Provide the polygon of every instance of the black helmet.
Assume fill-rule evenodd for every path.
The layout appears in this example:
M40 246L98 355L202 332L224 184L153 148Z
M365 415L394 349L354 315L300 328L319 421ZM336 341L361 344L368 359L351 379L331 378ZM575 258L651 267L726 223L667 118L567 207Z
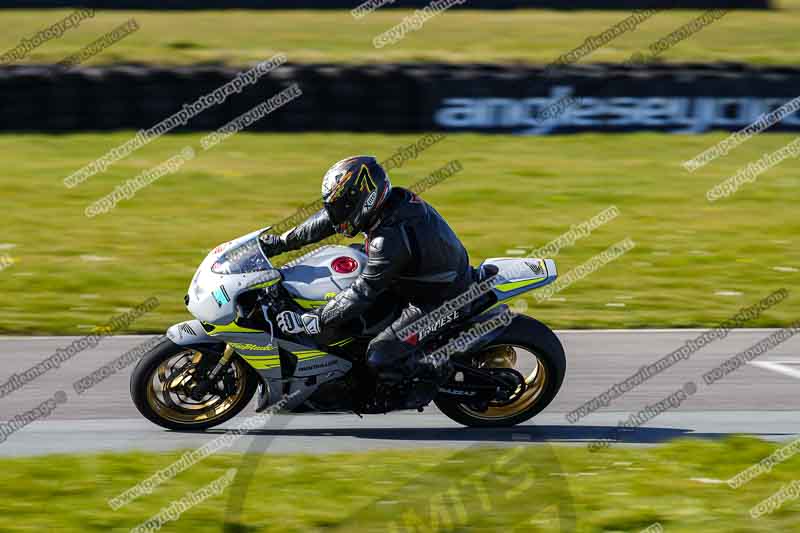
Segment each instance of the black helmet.
M391 191L391 184L388 176L382 167L373 156L354 156L339 161L328 170L323 178L322 187L322 197L324 205L337 232L352 237L368 228L375 220L377 214Z

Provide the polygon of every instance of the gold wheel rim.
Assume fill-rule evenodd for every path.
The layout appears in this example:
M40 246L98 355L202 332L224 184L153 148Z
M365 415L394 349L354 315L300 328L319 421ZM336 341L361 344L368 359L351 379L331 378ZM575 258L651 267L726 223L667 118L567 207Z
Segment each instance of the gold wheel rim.
M529 409L538 401L545 389L549 378L546 367L535 353L525 348L518 347L522 352L531 356L536 360L533 368L525 380L526 386L520 395L518 388L514 395L519 394L519 397L504 405L490 405L486 411L476 411L463 404L459 404L460 408L471 416L479 419L496 421L512 417ZM493 368L516 368L519 358L513 345L502 345L489 348L477 356L480 361L479 366Z
M246 389L245 372L241 360L234 358L228 363L228 367L221 371L217 381L224 372L233 372L236 385L235 391L224 399L212 392L208 393L200 400L194 400L188 397L185 387L191 384L192 375L203 356L199 351L187 350L174 355L163 361L153 372L148 382L146 398L149 405L158 415L169 421L188 424L215 420L223 416L243 398Z

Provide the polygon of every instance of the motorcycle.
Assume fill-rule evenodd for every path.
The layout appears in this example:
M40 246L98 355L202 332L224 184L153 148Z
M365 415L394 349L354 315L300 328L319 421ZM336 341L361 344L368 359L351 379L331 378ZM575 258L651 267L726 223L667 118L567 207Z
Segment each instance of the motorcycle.
M271 228L264 228L218 246L209 253L194 274L184 301L194 318L169 327L165 338L141 358L131 375L130 390L133 401L140 413L154 423L172 430L202 430L224 423L241 412L258 392L256 412L272 407L282 412L370 413L369 409L353 401L369 389L364 377L366 350L370 340L400 315L400 305L387 292L338 337L283 334L276 324L276 315L285 309L301 312L321 306L357 279L367 261L363 246L326 245L279 268L274 267L262 249L259 236ZM467 306L436 321L418 345L426 353L447 353L453 370L449 379L439 387L434 402L440 411L453 420L471 427L508 427L524 422L539 413L556 397L565 376L566 362L563 346L550 328L529 316L510 313L505 301L553 282L558 275L552 259L493 258L473 269L476 284L491 280L490 288ZM455 343L461 350L453 350L454 341L469 331L482 333L469 343ZM498 323L503 314L510 318L499 327L478 327Z

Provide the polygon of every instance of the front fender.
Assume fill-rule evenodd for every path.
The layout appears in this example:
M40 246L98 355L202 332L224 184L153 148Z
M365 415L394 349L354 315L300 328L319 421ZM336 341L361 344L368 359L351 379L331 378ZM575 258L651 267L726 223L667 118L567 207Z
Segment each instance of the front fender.
M189 320L174 325L169 328L166 333L167 337L175 344L185 347L191 347L196 346L201 347L206 350L222 353L225 348L225 343L215 338L208 335L199 320Z

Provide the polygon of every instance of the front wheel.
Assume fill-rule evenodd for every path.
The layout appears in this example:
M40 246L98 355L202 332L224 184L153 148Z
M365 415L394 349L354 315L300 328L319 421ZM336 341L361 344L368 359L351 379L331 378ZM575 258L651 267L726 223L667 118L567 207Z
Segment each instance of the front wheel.
M509 427L522 423L539 413L554 399L562 384L566 370L566 360L563 348L557 337L548 327L532 318L518 314L505 331L489 345L478 352L470 354L471 364L477 368L511 368L521 372L525 379L525 385L518 388L511 398L503 402L491 402L486 406L478 407L463 403L448 397L437 398L434 403L448 417L464 425L474 427Z
M205 379L219 360L220 355L177 345L168 339L165 339L141 358L131 376L130 387L131 396L136 407L143 416L158 425L172 430L202 430L221 424L235 416L249 403L257 388L259 379L252 368L238 356L234 356L212 381Z

